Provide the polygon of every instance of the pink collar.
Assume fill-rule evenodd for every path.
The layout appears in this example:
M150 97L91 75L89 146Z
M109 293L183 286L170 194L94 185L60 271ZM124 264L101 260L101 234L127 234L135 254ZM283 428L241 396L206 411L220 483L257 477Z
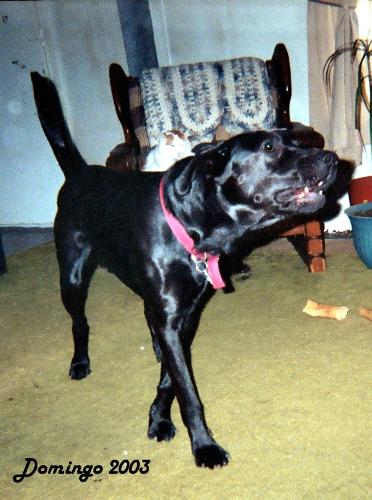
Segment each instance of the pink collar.
M198 271L204 273L208 280L212 285L214 289L224 288L225 284L222 278L219 268L219 255L213 255L206 253L201 253L196 250L194 246L194 242L188 234L183 226L165 206L163 178L159 187L160 202L164 215L173 234L183 247L190 253Z

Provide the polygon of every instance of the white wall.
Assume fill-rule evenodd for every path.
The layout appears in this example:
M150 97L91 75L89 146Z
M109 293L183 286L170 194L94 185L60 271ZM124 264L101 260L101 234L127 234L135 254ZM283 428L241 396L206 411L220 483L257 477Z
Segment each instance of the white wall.
M292 84L291 117L293 121L309 124L308 101L307 34L307 4L306 0L191 0L150 0L150 6L154 27L154 33L159 62L160 65L166 65L245 56L253 56L265 59L270 59L275 46L279 42L283 42L288 50L291 64Z
M109 152L117 143L122 142L122 132L113 107L108 78L108 66L113 60L126 66L122 37L115 0L64 0L60 1L19 2L0 2L0 69L1 73L0 104L0 225L51 225L56 211L56 196L63 179L62 175L39 124L34 104L29 72L33 70L43 72L55 81L59 89L66 117L75 141L89 163L103 163Z
M108 65L115 60L127 68L117 8L115 0L45 0L36 2L0 1L0 69L1 73L0 100L0 225L50 225L54 218L57 192L62 182L62 176L39 125L33 100L29 76L31 70L45 71L57 84L72 135L83 155L91 163L103 163L109 152L117 143L122 142L122 132L113 107L108 80ZM291 59L293 94L291 108L292 120L308 123L306 6L307 0L150 0L160 65L247 55L269 59L276 43L285 42Z
M2 2L0 6L1 54L0 118L1 122L0 133L1 144L0 153L0 223L12 225L31 222L50 223L54 209L56 191L62 179L49 148L40 131L35 118L29 75L30 69L43 70L43 55L39 40L38 25L33 2Z

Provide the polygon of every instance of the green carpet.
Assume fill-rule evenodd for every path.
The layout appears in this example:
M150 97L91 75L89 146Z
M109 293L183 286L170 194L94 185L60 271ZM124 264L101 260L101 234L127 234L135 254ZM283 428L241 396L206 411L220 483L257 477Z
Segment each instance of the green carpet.
M97 271L92 284L87 309L91 330L92 375L80 382L69 380L67 374L72 352L70 321L59 299L57 268L53 245L49 244L8 259L9 272L0 278L1 361L1 448L0 496L7 499L164 499L255 499L372 499L372 450L371 379L372 324L357 314L360 304L372 308L372 271L367 271L354 254L337 254L329 256L327 273L309 275L297 256L289 252L256 251L250 259L254 274L250 280L237 284L237 292L229 295L218 292L205 311L193 349L195 374L209 424L217 441L231 453L231 463L225 468L212 471L195 467L186 430L181 422L178 406L174 405L174 421L179 431L171 443L157 443L146 438L149 405L154 398L159 368L153 354L140 300L112 276L102 270ZM16 485L11 478L23 471L26 456L35 458L39 464L100 464L104 471L81 483L77 475L55 475L35 474ZM343 322L306 316L302 311L308 297L322 303L350 306L348 317ZM110 462L114 460L151 460L148 474L108 474Z

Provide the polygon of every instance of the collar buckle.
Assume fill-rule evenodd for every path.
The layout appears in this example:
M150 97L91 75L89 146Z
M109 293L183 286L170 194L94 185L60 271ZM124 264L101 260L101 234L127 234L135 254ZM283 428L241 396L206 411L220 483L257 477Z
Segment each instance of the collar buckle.
M194 263L195 263L195 267L197 271L198 272L205 275L205 276L210 283L211 283L211 279L208 272L208 258L206 253L204 253L203 257L198 256L191 254L191 258Z

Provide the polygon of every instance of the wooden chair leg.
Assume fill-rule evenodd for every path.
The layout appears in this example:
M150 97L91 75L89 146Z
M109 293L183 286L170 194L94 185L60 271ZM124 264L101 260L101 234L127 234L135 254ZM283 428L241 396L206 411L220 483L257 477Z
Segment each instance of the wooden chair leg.
M324 272L326 269L326 264L324 250L325 252L324 235L324 226L322 222L316 221L311 221L305 225L305 236L307 253L308 263L308 267L310 272Z

